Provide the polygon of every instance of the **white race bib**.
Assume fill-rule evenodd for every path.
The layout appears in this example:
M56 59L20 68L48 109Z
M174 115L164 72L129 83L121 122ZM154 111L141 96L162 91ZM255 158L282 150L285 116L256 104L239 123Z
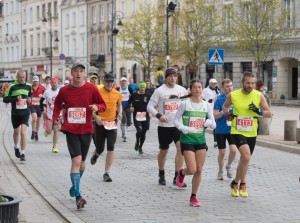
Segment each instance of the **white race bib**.
M117 129L117 125L115 121L104 121L102 122L105 129L110 130Z
M27 99L21 99L21 100L16 102L16 109L27 109Z
M204 128L205 118L195 117L190 117L189 122L189 126L192 130L194 132L199 132L203 131Z
M253 123L253 117L237 116L236 121L236 129L239 131L245 131L250 132L252 131Z
M32 97L32 105L40 105L40 99L37 97Z
M122 94L122 101L128 101L129 99L129 94Z
M176 114L177 111L179 107L180 103L177 101L166 101L164 104L164 114L167 116L172 114Z
M136 120L139 121L146 121L146 112L137 112L136 115Z
M67 119L69 123L84 124L86 123L86 108L68 108Z

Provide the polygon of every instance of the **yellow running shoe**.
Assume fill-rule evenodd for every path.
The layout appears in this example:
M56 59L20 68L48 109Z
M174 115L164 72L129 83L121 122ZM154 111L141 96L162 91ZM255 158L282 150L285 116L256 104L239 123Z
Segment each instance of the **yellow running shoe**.
M242 197L248 197L248 192L247 191L246 184L241 184L240 186L239 195Z
M53 147L52 150L53 153L58 153L58 151L56 147Z
M50 136L49 135L45 129L44 136L46 137Z
M239 194L238 185L236 185L232 187L231 196L234 197L239 197Z

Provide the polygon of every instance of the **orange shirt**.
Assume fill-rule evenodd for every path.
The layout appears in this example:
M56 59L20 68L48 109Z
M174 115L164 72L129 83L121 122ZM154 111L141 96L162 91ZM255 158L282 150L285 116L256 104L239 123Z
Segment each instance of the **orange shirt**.
M119 106L122 102L122 96L120 92L113 88L111 91L107 91L104 87L97 86L100 93L106 105L106 109L105 112L102 112L98 114L104 122L105 121L112 121L116 119L116 109L118 104Z

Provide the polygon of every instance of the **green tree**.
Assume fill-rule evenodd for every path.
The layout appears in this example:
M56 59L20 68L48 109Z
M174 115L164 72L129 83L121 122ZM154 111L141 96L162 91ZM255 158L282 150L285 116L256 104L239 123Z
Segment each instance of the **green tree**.
M202 63L207 63L207 52L209 48L213 48L220 47L220 43L221 37L218 30L218 27L221 23L220 17L218 15L217 10L215 6L216 1L214 0L207 2L207 0L186 0L182 6L180 10L179 17L176 13L176 24L180 27L180 31L181 35L179 41L179 49L178 53L183 57L183 60L199 68ZM199 77L201 76L199 69Z
M144 68L147 73L147 78L149 78L151 70L152 70L163 63L163 55L162 55L164 47L164 34L162 30L163 25L163 21L160 14L158 9L151 4L144 4L139 6L138 12L132 16L132 17L125 21L122 30L119 35L119 39L125 43L123 47L118 48L122 58L126 60L130 60L135 61L141 64Z
M262 65L266 62L271 51L278 47L281 41L290 31L286 25L286 11L280 8L280 0L238 0L235 7L231 9L232 11L232 35L236 45L235 49L243 56L250 57L254 60L257 66L257 77L261 78Z

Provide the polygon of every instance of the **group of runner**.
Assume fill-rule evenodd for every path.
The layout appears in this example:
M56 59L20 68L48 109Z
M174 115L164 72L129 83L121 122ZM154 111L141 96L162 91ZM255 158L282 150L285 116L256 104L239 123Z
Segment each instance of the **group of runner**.
M206 128L216 129L216 141L219 149L218 162L219 166L218 179L222 181L227 139L230 151L226 168L228 178L232 178L231 165L238 149L241 155L234 180L231 182L232 196L238 196L247 197L246 178L249 161L254 150L257 131L257 119L259 115L270 117L271 113L268 105L263 95L255 89L255 76L251 73L245 72L242 77L242 88L236 91L232 90L232 81L228 79L222 80L222 87L223 93L209 102L203 99L203 83L197 79L190 80L189 92L183 87L176 84L178 71L174 68L165 69L164 84L152 92L147 91L149 83L142 82L138 84L135 93L127 83L127 78L121 78L121 84L118 90L114 86L115 80L113 75L107 73L103 78L102 86L87 82L85 78L85 65L78 63L71 68L72 82L57 90L58 79L52 78L49 90L41 89L36 82L32 86L25 81L26 73L22 70L17 73L17 81L10 86L5 95L4 103L12 103L12 121L14 132L15 154L21 161L25 161L26 137L26 127L29 121L30 109L32 113L32 140L38 140L39 122L35 121L41 117L42 112L40 104L44 104L51 113L46 115L46 126L45 137L54 130L52 153L57 151L56 145L58 129L65 133L68 148L72 162L70 176L72 186L69 191L71 197L75 197L77 209L83 208L87 202L80 193L80 182L86 166L86 160L92 137L96 148L90 162L94 165L106 146L107 150L103 178L104 182L111 182L112 178L109 173L114 159L114 152L117 135L117 123L120 119L123 140L126 141L126 127L131 125L131 116L133 112L133 122L137 131L134 149L143 155L143 147L150 124L151 117L156 117L158 121L158 140L159 144L158 163L158 183L166 186L165 165L170 144L174 142L176 147L175 170L173 184L179 187L187 187L184 181L185 175L193 175L190 204L197 207L201 205L196 196L201 180L201 176L208 148L206 143L205 132ZM21 148L18 147L19 133L21 137ZM75 100L79 94L82 100ZM33 83L38 81L34 76Z

